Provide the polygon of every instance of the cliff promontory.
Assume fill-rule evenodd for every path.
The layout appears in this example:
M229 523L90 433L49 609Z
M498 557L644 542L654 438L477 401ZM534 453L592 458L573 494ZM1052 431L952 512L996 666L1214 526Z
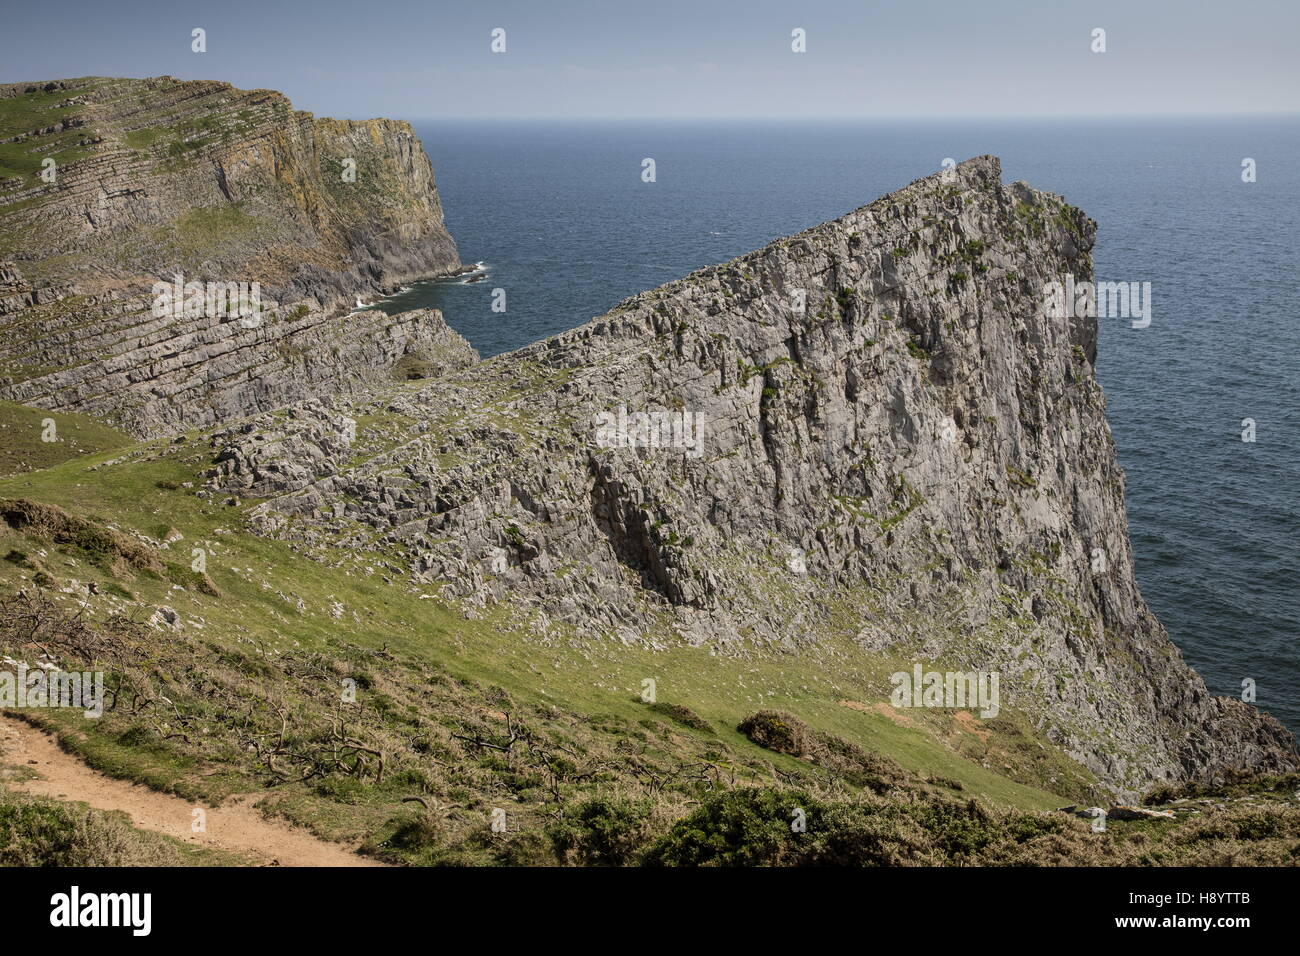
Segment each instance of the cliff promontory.
M435 349L448 332L436 312L390 318L376 311L346 315L355 300L459 268L456 247L447 232L429 161L408 123L387 120L335 121L294 110L281 93L161 77L143 80L93 78L0 86L0 369L0 398L51 409L93 413L146 437L214 423L381 378L405 355ZM179 294L162 298L161 286L172 286Z
M1293 742L1277 723L1239 701L1215 698L1183 661L1136 587L1124 505L1125 491L1094 370L1096 318L1050 318L1043 313L1043 290L1055 281L1091 279L1095 223L1060 198L1001 178L997 159L984 156L935 175L825 224L620 303L613 311L573 331L361 406L319 406L291 422L248 426L215 438L219 453L208 486L215 493L268 498L251 512L253 527L322 555L329 550L372 551L402 562L413 581L469 606L513 608L514 619L542 633L614 638L656 646L708 645L715 653L746 654L755 649L815 656L824 641L847 637L886 660L1000 674L1002 703L1119 792L1134 793L1158 781L1198 779L1230 768L1292 766ZM344 437L355 417L378 423L354 449Z

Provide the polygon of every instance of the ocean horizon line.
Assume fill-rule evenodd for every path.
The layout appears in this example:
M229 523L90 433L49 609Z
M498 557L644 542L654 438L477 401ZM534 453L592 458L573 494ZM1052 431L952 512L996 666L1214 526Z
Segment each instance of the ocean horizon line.
M1033 114L970 116L872 116L850 117L813 116L406 116L406 121L414 123L452 122L457 123L532 123L537 124L584 123L656 123L690 125L724 123L736 125L793 124L853 125L875 123L891 123L902 124L1016 122L1102 122L1114 124L1161 121L1300 120L1300 110L1287 112L1265 111L1245 113L1180 113L1111 115L1101 114Z

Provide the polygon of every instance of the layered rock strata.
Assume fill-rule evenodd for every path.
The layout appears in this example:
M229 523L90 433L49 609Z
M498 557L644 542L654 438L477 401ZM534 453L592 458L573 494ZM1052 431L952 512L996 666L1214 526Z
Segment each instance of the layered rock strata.
M51 409L93 412L142 436L159 435L345 389L443 334L440 318L386 317L382 313L348 314L354 301L461 268L454 243L446 230L430 162L408 123L385 120L354 122L314 118L271 90L242 91L223 83L159 78L142 80L92 78L0 87L0 222L0 397ZM157 283L240 285L257 294L256 319L226 306L220 296L199 308L158 308Z
M1213 697L1184 661L1137 592L1124 505L1124 486L1095 373L1097 319L1045 316L1044 289L1068 275L1090 280L1095 223L1060 198L1019 183L1003 186L997 159L981 156L895 192L838 219L629 299L583 327L425 383L357 403L340 400L299 408L291 420L259 420L216 436L207 493L267 498L251 512L254 528L320 555L369 550L405 564L414 583L472 608L500 604L544 637L708 644L723 654L759 647L808 653L847 637L888 657L948 669L1000 672L1002 701L1121 794L1131 795L1157 781L1203 778L1231 768L1273 769L1295 765L1294 742L1280 724L1238 701ZM359 415L379 424L354 432Z

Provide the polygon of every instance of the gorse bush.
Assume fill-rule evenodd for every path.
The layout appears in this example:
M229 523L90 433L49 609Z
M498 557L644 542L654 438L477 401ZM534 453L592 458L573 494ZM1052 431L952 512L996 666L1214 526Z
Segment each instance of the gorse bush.
M795 833L790 826L801 810L807 829L816 832L825 830L824 806L800 791L781 791L763 788L730 791L712 799L675 825L645 856L646 864L661 866L695 866L702 865L757 866L801 863L806 854L805 833Z
M877 792L883 792L906 781L909 775L895 762L884 756L869 753L856 745L832 734L818 731L792 715L773 711L760 711L743 720L737 729L757 745L776 752L806 759L818 767L844 778L856 786L865 786Z
M647 800L637 801L614 798L596 797L579 804L568 818L551 826L548 831L556 856L560 862L588 865L624 865L635 861L652 830L653 804Z
M1202 798L1208 795L1237 797L1252 794L1276 793L1290 795L1300 791L1300 773L1258 774L1229 768L1221 773L1221 778L1213 784L1195 781L1180 785L1162 785L1153 789L1142 801L1146 806L1158 806L1182 799Z
M647 864L674 866L752 866L807 865L862 866L975 864L1030 862L1019 850L1041 838L1066 833L1075 821L1061 817L989 811L973 801L962 804L922 795L884 799L867 796L858 801L829 801L797 790L763 789L734 790L716 797L674 825L643 858ZM1085 828L1075 827L1081 837Z

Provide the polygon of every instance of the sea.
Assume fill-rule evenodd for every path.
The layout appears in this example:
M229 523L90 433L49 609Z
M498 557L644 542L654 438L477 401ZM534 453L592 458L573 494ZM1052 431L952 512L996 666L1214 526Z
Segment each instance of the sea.
M1300 117L869 122L415 121L414 126L432 160L448 226L464 262L481 264L480 278L421 283L381 303L388 312L435 306L486 358L582 324L627 297L850 211L937 169L946 161L988 153L1001 157L1004 178L1061 194L1100 223L1094 256L1098 280L1151 282L1152 323L1136 330L1128 319L1101 319L1098 370L1127 483L1127 502L1140 589L1184 655L1218 695L1243 696L1300 731L1300 162ZM493 311L493 289L505 289L505 311ZM643 180L646 159L654 160L654 182Z

